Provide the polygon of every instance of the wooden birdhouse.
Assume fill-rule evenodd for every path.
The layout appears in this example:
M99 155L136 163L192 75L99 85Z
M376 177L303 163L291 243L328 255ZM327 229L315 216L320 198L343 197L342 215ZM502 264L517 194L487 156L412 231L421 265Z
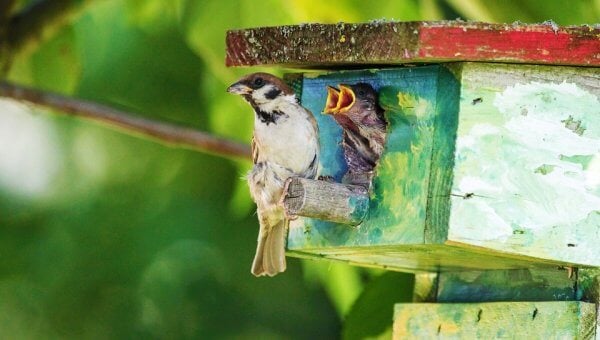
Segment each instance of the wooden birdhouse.
M323 181L299 180L291 181L287 209L300 216L291 224L288 239L289 256L324 258L360 265L417 273L415 301L436 303L397 304L395 309L394 338L441 336L515 337L534 333L557 337L600 338L597 319L598 280L594 278L600 267L600 27L557 27L551 24L529 25L505 25L464 22L375 22L366 24L304 25L229 31L227 37L227 65L232 66L266 65L312 69L287 75L303 105L313 112L319 124L321 147L320 174L339 181L346 169L340 144L342 131L330 116L321 114L327 98L326 86L367 82L377 90L389 125L386 144L367 192L356 187Z

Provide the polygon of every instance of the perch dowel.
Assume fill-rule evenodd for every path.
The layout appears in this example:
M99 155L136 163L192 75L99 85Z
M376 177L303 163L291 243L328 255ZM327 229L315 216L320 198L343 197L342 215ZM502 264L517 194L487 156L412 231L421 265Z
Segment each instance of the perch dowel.
M364 187L356 185L348 185L337 183L295 177L288 179L287 190L284 194L283 205L287 216L293 217L300 216L318 218L323 220L351 225L359 225L365 217L369 207L369 197L367 191Z

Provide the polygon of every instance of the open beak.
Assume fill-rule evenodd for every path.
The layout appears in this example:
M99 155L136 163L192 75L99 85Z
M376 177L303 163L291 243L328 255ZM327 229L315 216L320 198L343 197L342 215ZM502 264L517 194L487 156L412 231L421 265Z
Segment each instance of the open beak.
M327 89L328 93L326 102L325 107L323 111L326 114L333 114L337 113L337 106L339 98L339 91L331 86L327 86Z
M339 89L340 89L338 102L336 107L337 113L345 113L350 110L354 104L356 99L354 91L347 85L339 84Z
M227 88L227 92L240 95L250 94L252 90L251 88L246 85L239 82L233 84Z

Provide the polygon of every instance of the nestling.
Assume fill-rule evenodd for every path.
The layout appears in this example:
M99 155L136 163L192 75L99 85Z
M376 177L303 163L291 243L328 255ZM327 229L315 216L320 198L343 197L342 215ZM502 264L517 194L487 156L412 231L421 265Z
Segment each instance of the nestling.
M285 181L290 177L316 178L319 152L318 130L316 121L311 112L300 105L292 89L280 79L267 73L254 73L243 78L229 87L228 92L240 95L254 108L255 117L252 144L253 168L247 175L251 196L257 205L257 213L260 225L257 248L251 271L256 276L273 276L286 270L285 251L286 232L289 222L285 217L283 209L279 204L284 188Z
M343 130L342 145L344 152L344 156L348 169L343 181L347 183L369 185L373 170L383 152L386 136L387 123L384 116L384 112L378 104L378 95L372 86L366 83L358 83L353 85L339 84L339 90L332 87L327 88L328 94L324 112L331 115Z

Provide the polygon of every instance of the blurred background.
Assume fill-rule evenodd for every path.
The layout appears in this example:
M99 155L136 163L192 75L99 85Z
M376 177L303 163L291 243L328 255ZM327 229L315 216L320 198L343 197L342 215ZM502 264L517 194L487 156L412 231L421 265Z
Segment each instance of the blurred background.
M254 278L249 271L254 252L258 225L243 177L251 163L169 147L96 124L49 112L0 98L0 337L15 339L128 339L132 338L345 339L390 337L393 303L411 299L412 275L363 269L324 261L307 261L289 258L287 272L272 279ZM46 23L42 33L8 54L1 41L8 38L0 30L0 59L5 70L1 77L12 82L101 103L161 121L176 123L249 143L253 116L245 102L224 92L226 87L244 73L261 70L282 74L282 69L228 69L224 67L224 36L227 29L309 22L335 23L340 21L469 19L493 22L540 22L551 19L561 25L600 23L600 0L560 1L532 0L485 1L481 0L334 1L220 0L84 0L64 1L57 20ZM33 4L53 1L0 1L0 23Z

